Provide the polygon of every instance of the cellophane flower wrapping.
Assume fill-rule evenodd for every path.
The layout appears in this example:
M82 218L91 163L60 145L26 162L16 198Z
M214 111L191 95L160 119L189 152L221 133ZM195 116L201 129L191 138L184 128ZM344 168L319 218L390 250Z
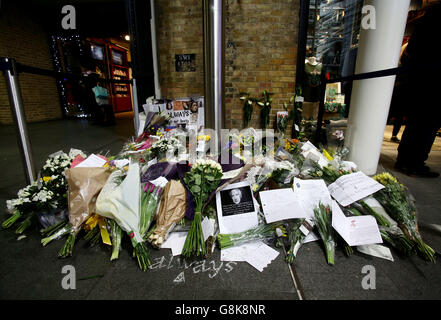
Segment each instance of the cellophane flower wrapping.
M335 255L335 242L334 231L332 225L332 213L331 209L328 205L324 205L320 202L318 206L314 208L314 221L316 225L324 245L328 264L334 265Z
M148 239L154 247L160 248L167 237L171 229L173 229L176 224L184 218L186 207L186 192L182 182L175 180L170 180L164 188L163 190L158 212L155 219L156 223L155 229Z
M279 237L286 237L286 229L282 222L276 222L271 224L267 224L263 223L256 227L239 233L229 234L218 234L217 239L220 249L224 249L235 246L245 243L258 240L270 240Z
M140 193L141 189L140 176L140 167L138 162L131 162L127 174L121 183L121 180L126 174L120 170L117 170L112 173L109 178L98 197L96 205L96 213L105 217L115 220L118 224L129 236L134 250L134 254L138 260L138 264L141 270L146 271L151 264L145 244L140 231L141 212L140 209Z

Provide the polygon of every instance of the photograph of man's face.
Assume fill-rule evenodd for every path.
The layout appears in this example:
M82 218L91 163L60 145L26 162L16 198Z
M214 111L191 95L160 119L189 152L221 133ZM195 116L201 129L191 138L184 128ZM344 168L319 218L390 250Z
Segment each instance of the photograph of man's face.
M242 197L242 193L240 189L232 189L230 192L230 196L234 204L239 204L241 201Z
M255 211L252 192L250 187L248 184L247 186L233 187L228 190L220 190L220 202L221 206L220 210L222 216L229 216L239 214L247 213Z

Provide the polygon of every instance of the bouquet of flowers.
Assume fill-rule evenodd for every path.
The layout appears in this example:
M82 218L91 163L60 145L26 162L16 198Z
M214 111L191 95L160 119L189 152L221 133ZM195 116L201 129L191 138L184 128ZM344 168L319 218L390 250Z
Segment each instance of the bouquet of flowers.
M158 212L156 215L155 220L156 224L153 232L149 232L148 239L151 244L155 247L160 248L165 240L168 234L175 226L178 223L185 217L187 201L186 194L186 190L183 184L177 180L170 180L165 186L163 190Z
M49 156L39 174L40 179L20 190L17 194L17 198L6 201L8 211L13 215L2 223L2 228L9 228L20 219L24 218L15 233L22 234L32 223L33 216L39 216L40 213L47 212L51 212L53 217L56 211L57 213L67 207L67 186L66 179L64 175L65 170L69 168L72 162L77 155L82 153L78 150L72 149L69 155L61 151ZM48 221L52 222L54 220L58 222L58 219L39 219L41 225L45 228L49 227Z
M397 227L397 223L390 218L384 210L380 203L374 207L367 203L367 200L360 200L351 205L346 208L341 207L347 216L360 216L364 214L373 215L376 219L379 226L380 233L383 240L384 241L402 253L408 256L413 253L414 243L404 235L400 228ZM371 197L367 197L371 200ZM373 197L372 199L376 201Z
M100 215L116 221L121 228L129 235L139 266L144 272L151 265L149 256L139 229L140 225L140 193L141 189L140 180L140 171L139 164L131 162L127 174L121 183L121 178L126 174L118 170L113 172L102 189L96 201L96 213Z
M141 211L140 230L141 236L145 239L146 234L149 229L157 210L160 199L162 192L162 188L151 183L148 182L144 184L141 197Z
M261 240L266 240L279 237L286 237L286 229L282 222L276 222L271 224L262 224L256 227L239 233L229 234L218 234L217 239L220 249L223 249L242 244L250 241Z
M253 102L254 102L258 101L254 98L250 97L250 94L248 93L240 93L240 100L244 101L243 112L244 110L244 124L245 128L248 127L252 117L253 107Z
M219 186L222 176L222 169L219 163L212 160L198 160L189 172L185 174L184 180L194 198L196 206L194 218L187 236L183 249L182 254L187 257L193 255L206 254L206 248L201 226L203 206L209 195Z
M429 246L425 244L418 230L416 211L416 208L414 204L409 198L403 185L399 183L397 179L387 172L374 176L374 179L385 186L384 188L374 194L374 196L383 206L391 217L397 222L399 227L407 237L415 243L418 251L424 259L431 262L435 262L435 251Z
M353 170L345 170L345 169L341 167L337 168L332 165L329 165L321 167L316 163L314 163L314 171L310 171L310 175L315 178L322 179L328 184L332 184L334 182L339 178L344 175L350 174L354 172Z
M332 212L330 207L326 205L326 206L321 203L319 203L318 207L315 207L314 210L315 223L319 232L325 248L327 259L328 264L334 265L335 251L335 240L334 233L332 225Z
M82 228L85 221L92 215L95 210L95 203L96 199L107 180L110 173L107 168L93 167L76 167L68 170L67 169L66 176L69 186L68 203L69 201L69 218L70 226L69 235L64 245L59 252L59 257L64 258L72 255L74 245L76 236Z
M272 100L271 96L275 93L272 93L266 90L265 89L262 93L263 97L256 103L261 107L261 116L262 128L265 129L269 124L270 120L269 116L271 111Z
M171 137L165 138L165 137L153 143L152 146L146 151L150 154L149 158L153 158L155 157L159 158L163 158L169 155L170 154L174 156L176 156L179 149L182 145L180 141L175 137Z
M290 248L288 249L286 258L286 262L291 263L293 262L296 256L298 251L302 244L304 240L314 226L314 221L307 219L296 219L293 223L290 228L288 239L289 239Z
M288 111L282 112L284 111L280 112L277 112L276 117L277 128L279 132L282 136L283 137L286 131L287 126L289 121L290 121L290 117ZM284 105L285 111L287 107L285 102Z

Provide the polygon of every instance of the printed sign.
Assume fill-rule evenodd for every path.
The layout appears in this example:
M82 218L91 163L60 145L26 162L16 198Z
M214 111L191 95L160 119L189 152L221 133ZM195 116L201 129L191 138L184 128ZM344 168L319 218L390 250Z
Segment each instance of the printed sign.
M178 72L194 72L196 71L195 62L195 54L179 54L175 55L175 71Z

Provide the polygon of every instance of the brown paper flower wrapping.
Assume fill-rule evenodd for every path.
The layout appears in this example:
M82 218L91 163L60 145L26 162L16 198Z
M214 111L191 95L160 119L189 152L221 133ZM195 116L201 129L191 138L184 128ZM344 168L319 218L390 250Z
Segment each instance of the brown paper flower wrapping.
M186 207L186 192L185 188L181 182L176 180L170 180L165 187L163 192L158 213L156 216L156 228L153 233L149 238L149 240L155 247L160 247L164 241L170 228L179 221L184 218Z
M93 167L88 168L86 167L77 167L66 170L66 177L68 184L68 199L69 221L76 234L80 231L82 225L91 215L95 210L96 200L102 188L106 182L111 172L107 168Z

